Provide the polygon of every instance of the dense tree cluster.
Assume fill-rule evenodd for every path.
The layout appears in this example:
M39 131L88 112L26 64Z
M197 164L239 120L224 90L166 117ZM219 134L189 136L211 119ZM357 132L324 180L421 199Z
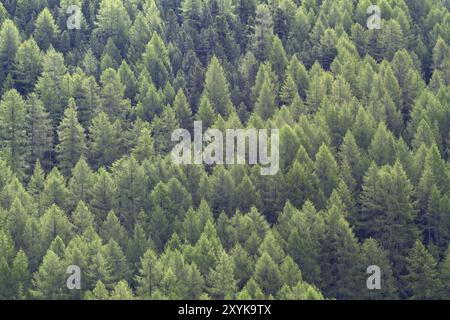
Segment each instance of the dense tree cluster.
M38 0L6 0L0 2L0 299L315 299L332 298L343 299L450 299L450 5L442 0L374 0L382 13L381 30L366 28L368 0ZM192 130L194 120L202 120L204 128L280 128L280 171L275 176L261 176L258 166L181 166L171 163L171 132L178 127ZM82 272L82 290L69 290L66 286L67 266L78 265ZM371 264L381 267L381 290L366 289L367 269ZM67 8L72 4L81 7L81 29L67 29Z

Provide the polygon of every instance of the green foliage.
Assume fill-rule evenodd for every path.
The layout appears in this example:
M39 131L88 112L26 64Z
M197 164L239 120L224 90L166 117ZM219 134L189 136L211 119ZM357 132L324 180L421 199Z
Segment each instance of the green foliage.
M41 50L46 51L51 47L49 46L58 47L57 42L59 39L60 30L56 24L54 18L48 8L45 8L39 15L36 20L35 26L34 37Z
M86 145L84 131L78 120L75 103L74 99L69 99L69 107L64 111L64 116L58 129L58 133L59 143L57 147L59 166L62 171L67 174L72 169L82 156L84 156L86 152Z
M433 257L426 249L420 241L417 241L415 245L411 250L407 259L408 265L408 273L406 276L408 283L408 289L412 299L419 299L424 300L431 299L435 299L440 296L441 285L442 286L437 268L437 264Z
M382 12L381 30L366 29L368 1L297 1L109 0L89 1L9 0L0 2L0 299L400 299L449 299L450 187L449 154L450 140L450 38L448 5L439 0L377 1ZM175 165L171 158L173 131L179 128L194 132L193 119L203 122L203 130L235 128L280 129L279 172L273 176L261 176L259 165ZM67 8L72 3L82 8L81 30L67 30ZM381 268L381 290L366 289L367 267L374 265ZM82 290L67 290L68 265L81 267Z
M12 89L5 93L0 103L0 122L1 152L3 156L9 163L13 171L20 176L25 168L25 154L27 145L26 134L26 106L20 94L14 89Z

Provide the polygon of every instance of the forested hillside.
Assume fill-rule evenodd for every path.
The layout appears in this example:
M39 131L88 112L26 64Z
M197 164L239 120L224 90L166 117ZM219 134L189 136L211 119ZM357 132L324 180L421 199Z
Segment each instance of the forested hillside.
M450 3L442 0L0 0L0 299L450 299ZM193 130L194 120L202 121L204 128L239 128L280 129L279 170L276 175L261 176L259 165L176 165L171 158L171 133L178 128ZM375 265L381 270L381 289L369 290L367 267ZM67 288L68 266L78 266L81 272L81 289ZM368 28L369 8L373 3L381 10L381 28Z

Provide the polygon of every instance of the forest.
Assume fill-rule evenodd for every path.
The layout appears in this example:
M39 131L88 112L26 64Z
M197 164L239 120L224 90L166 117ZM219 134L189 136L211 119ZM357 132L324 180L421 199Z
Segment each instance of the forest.
M93 300L188 300L439 299L450 298L450 4L444 0L0 0L0 299ZM173 163L171 133L180 127L193 132L194 121L201 121L206 129L279 129L279 171L273 175L260 175L260 164L203 164L181 165ZM377 266L380 272L380 288L369 289L368 266ZM69 286L73 271L80 270L79 287ZM377 12L380 24L375 28L369 27Z

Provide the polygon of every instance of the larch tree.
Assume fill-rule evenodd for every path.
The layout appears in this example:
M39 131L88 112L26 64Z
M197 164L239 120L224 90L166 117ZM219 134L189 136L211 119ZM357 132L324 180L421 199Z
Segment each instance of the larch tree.
M419 240L418 240L411 250L407 259L407 266L408 272L406 276L408 287L408 294L411 298L424 300L433 299L440 296L440 290L442 290L442 285L437 268L437 264L435 260Z
M15 58L14 67L14 73L15 83L17 88L19 92L24 93L28 93L32 91L37 80L42 70L41 60L42 58L41 52L34 38L30 38L22 43L19 47Z
M214 56L211 61L206 72L205 79L205 89L203 94L207 97L214 111L223 116L227 116L229 113L232 106L230 95L228 82L225 76L224 71L218 59Z
M58 47L58 43L60 35L60 31L51 13L48 8L44 8L36 19L34 34L34 37L41 50L46 51L52 46L54 47Z
M0 84L3 84L5 80L8 76L13 68L14 61L18 50L20 45L21 40L19 32L13 21L8 19L2 23L0 30L0 61L1 65L0 74Z
M26 105L21 95L13 88L4 94L0 103L0 124L1 148L3 156L9 163L14 172L20 176L25 168L25 157L27 149L26 128Z
M63 118L58 128L58 133L59 143L57 147L59 166L63 173L67 175L76 164L82 156L84 156L86 152L86 144L84 131L78 120L75 102L72 98L69 102L69 107L65 110Z

